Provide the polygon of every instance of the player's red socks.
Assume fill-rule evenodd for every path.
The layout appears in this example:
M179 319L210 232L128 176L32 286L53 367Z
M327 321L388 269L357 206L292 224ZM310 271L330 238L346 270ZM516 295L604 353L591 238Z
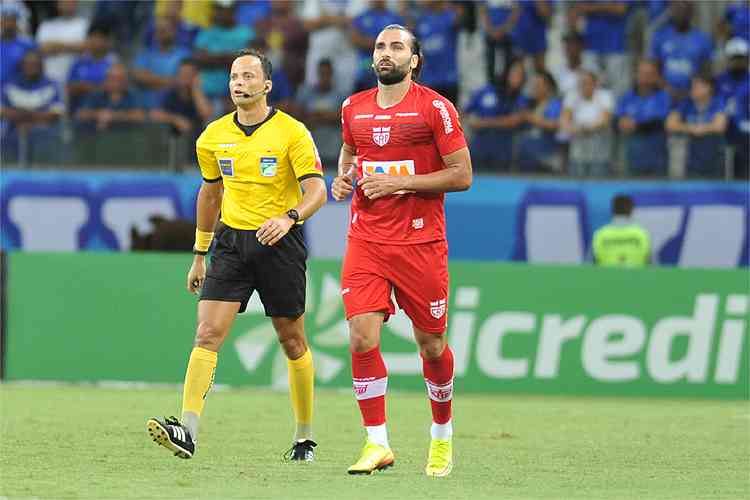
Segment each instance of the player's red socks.
M352 368L354 392L358 402L365 426L378 426L385 423L385 395L387 387L387 370L380 352L379 345L369 351L361 353L352 352Z
M453 389L454 360L452 351L447 344L444 350L440 357L433 359L428 359L422 358L423 364L423 373L427 388L428 395L431 401L433 422L437 424L445 424L451 420L451 408Z

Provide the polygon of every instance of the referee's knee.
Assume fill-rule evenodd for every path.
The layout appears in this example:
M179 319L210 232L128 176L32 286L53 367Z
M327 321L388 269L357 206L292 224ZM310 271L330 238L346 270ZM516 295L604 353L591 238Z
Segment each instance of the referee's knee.
M223 342L224 334L213 324L206 321L201 321L197 328L194 346L217 352Z

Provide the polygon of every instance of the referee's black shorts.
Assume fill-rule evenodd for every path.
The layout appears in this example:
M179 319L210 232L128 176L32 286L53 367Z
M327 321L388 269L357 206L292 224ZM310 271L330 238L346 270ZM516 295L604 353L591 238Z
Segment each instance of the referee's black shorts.
M273 246L262 245L258 242L255 230L242 230L234 229L222 223L216 232L214 249L200 295L200 300L214 300L232 302L240 302L240 312L244 312L253 291L257 290L264 307L266 316L296 318L304 313L305 306L307 249L305 245L301 227L293 226L287 234Z

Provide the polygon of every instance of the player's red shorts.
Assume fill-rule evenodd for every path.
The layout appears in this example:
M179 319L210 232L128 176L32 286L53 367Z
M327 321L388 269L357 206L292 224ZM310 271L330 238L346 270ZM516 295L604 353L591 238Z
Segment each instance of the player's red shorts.
M392 289L399 306L420 330L433 333L442 333L446 331L447 319L449 276L448 269L448 247L446 241L440 241L410 245L391 245L371 242L349 237L342 271L341 286L347 319L366 312L385 312L385 319L396 312L391 296Z

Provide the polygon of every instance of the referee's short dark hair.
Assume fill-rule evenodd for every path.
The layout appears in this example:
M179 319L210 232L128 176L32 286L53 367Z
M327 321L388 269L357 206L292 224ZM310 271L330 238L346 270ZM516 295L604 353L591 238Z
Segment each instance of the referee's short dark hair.
M634 204L633 199L629 196L625 194L618 194L613 198L612 203L612 211L613 215L630 216L633 210Z
M264 75L265 80L272 80L272 72L273 68L270 59L262 52L253 48L240 49L237 53L234 59L241 57L248 56L252 56L257 58L260 60Z

